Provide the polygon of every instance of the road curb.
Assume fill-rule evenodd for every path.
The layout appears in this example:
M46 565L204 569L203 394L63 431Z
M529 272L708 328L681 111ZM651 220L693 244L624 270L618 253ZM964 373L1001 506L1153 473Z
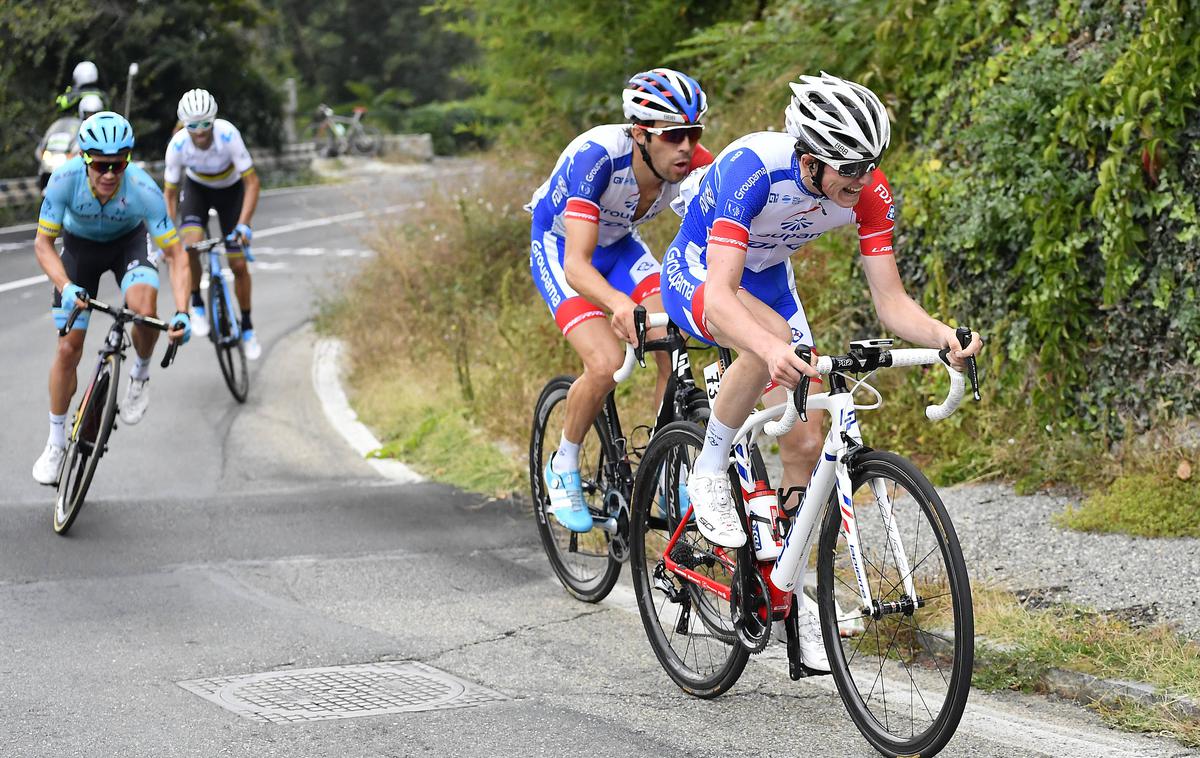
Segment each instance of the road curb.
M382 476L401 483L414 483L425 481L422 477L402 462L392 459L371 458L370 454L380 449L382 444L367 427L358 420L356 412L351 408L341 383L343 344L341 340L334 338L319 338L314 346L312 370L312 382L325 415L333 427L359 455Z
M1113 705L1122 702L1134 702L1147 707L1163 706L1181 718L1200 719L1200 704L1185 696L1169 693L1151 684L1127 680L1107 679L1081 672L1059 668L1049 668L1036 683L1043 691L1084 705L1101 704ZM993 642L978 636L975 641L975 669L1021 654L1015 645ZM946 653L953 643L953 634L917 634L922 648L931 654Z

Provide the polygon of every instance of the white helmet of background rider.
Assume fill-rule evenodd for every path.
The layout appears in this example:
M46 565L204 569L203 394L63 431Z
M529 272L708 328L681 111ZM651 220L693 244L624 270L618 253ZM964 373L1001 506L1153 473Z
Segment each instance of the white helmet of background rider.
M104 106L103 102L99 96L94 94L89 94L80 99L78 107L78 115L81 120L85 120L96 113L104 110Z
M878 162L890 142L890 124L886 109L875 94L863 86L822 72L820 77L801 75L798 82L789 83L793 94L785 113L787 132L800 143L797 148L825 159L834 168L851 163L865 161Z
M207 90L197 88L186 92L181 98L178 104L177 113L179 120L185 124L206 121L212 121L216 116L218 111L217 102Z
M80 89L88 85L94 85L99 81L98 69L95 63L86 60L77 64L73 70L72 74L74 86L76 90Z

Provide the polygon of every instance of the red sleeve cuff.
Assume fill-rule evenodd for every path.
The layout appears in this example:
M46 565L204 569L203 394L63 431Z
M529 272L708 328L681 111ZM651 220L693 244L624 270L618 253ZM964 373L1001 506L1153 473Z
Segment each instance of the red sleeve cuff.
M708 244L719 244L737 248L743 251L748 250L748 230L740 224L722 218L715 221L708 236Z
M599 206L594 202L580 198L569 198L565 208L565 217L581 220L597 224L599 223Z

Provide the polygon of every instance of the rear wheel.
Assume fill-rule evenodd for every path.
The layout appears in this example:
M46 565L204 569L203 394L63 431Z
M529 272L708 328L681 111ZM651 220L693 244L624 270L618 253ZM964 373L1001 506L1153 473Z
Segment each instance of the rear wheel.
M609 516L609 505L620 505L616 500L625 498L620 482L611 480L609 453L613 446L600 419L596 420L581 444L579 458L583 496L596 524L586 533L575 533L560 524L552 514L543 476L546 466L557 449L557 439L565 423L566 397L573 381L570 376L558 376L546 384L535 408L530 446L530 483L535 518L540 538L551 565L566 590L577 598L587 602L597 602L607 596L618 579L621 563L613 553L611 537L598 524Z
M119 361L110 355L104 360L82 400L76 415L76 423L64 455L63 469L60 476L53 518L54 531L62 536L67 533L79 513L114 424L117 408Z
M221 371L226 384L231 393L239 403L244 403L248 395L249 377L247 362L242 342L236 326L236 315L226 297L224 281L210 278L209 291L209 308L212 325L211 333Z
M351 134L349 138L349 145L351 152L357 155L369 156L378 154L382 145L382 136L378 129L370 126L359 125Z
M973 660L973 615L970 586L958 539L936 490L911 462L887 452L860 454L851 473L853 495L848 513L832 501L826 513L819 544L817 596L826 650L839 693L853 721L872 746L885 755L933 755L945 746L957 729L969 692ZM859 550L874 605L870 612L864 610L843 527L846 517L854 518L859 533ZM861 624L861 630L847 637L839 632L838 607L851 611L842 623Z
M747 662L749 651L737 640L728 601L712 589L667 569L664 557L672 537L684 522L680 536L671 549L673 562L728 588L734 580L735 560L734 552L718 548L702 537L688 516L685 481L703 444L703 428L692 422L674 422L660 429L651 440L638 469L630 529L632 579L646 633L658 659L672 680L687 693L710 699L724 693L736 682Z

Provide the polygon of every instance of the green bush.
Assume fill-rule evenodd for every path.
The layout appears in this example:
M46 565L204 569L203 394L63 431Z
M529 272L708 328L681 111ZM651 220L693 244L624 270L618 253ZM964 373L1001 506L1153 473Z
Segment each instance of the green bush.
M486 148L490 141L488 137L493 120L485 116L477 106L467 101L431 103L409 109L402 114L399 121L400 131L408 133L431 133L435 152L439 155L449 155Z

